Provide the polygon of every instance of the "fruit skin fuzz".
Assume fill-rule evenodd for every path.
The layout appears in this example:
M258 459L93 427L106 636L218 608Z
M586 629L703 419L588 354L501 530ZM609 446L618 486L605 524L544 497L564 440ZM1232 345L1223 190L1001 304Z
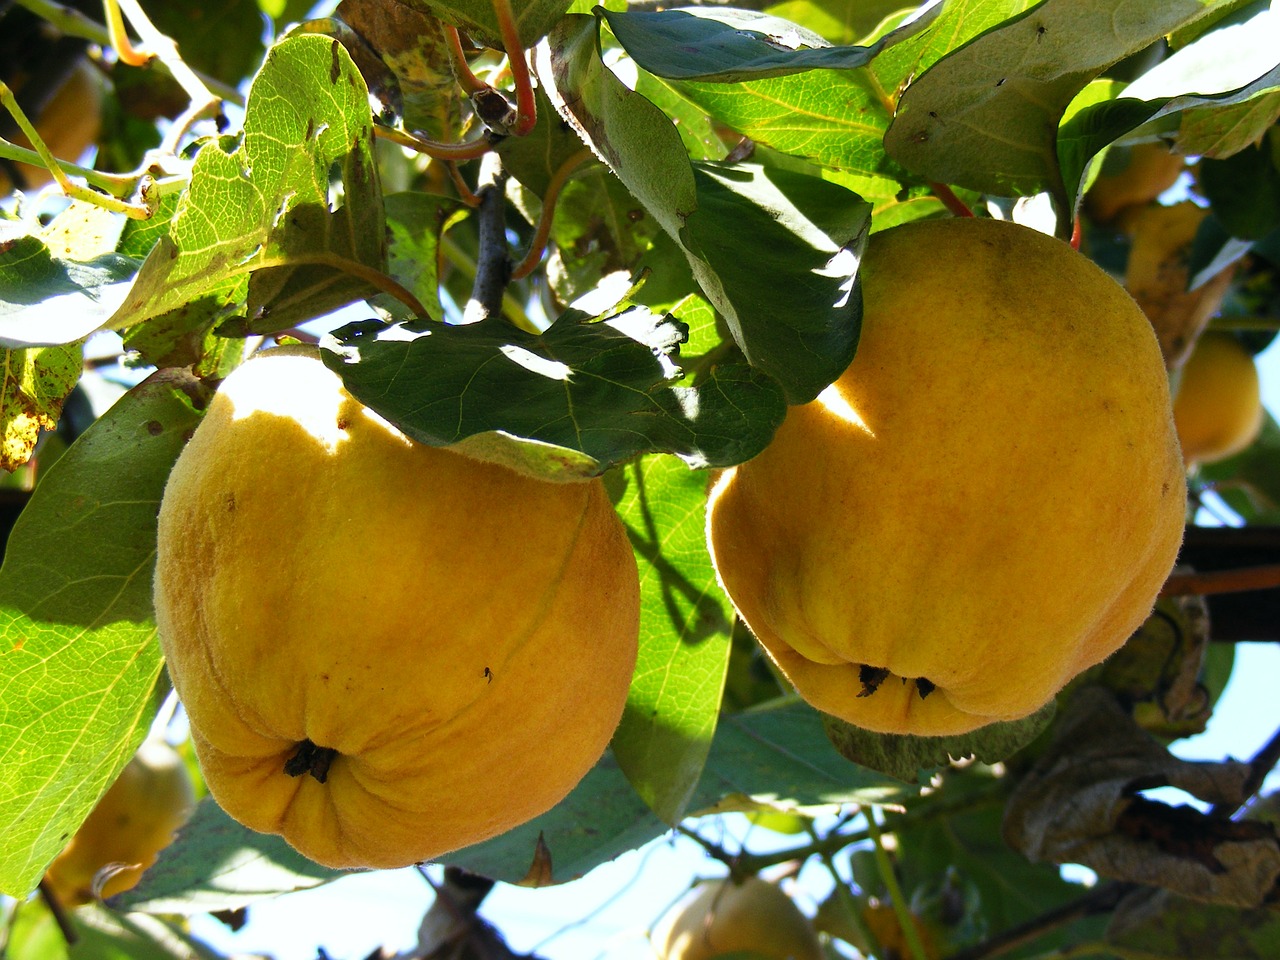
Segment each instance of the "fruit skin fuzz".
M411 865L493 836L545 812L566 795L601 756L621 716L635 664L639 609L637 569L626 533L600 481L550 484L442 449L416 444L352 398L318 358L280 350L249 361L226 379L172 473L161 504L155 595L158 629L171 676L190 718L192 737L209 790L228 814L253 829L281 835L304 855L327 866L387 868Z
M888 734L951 735L1030 714L1050 700L1071 678L1115 651L1147 616L1177 554L1184 526L1185 482L1161 354L1148 319L1118 284L1068 245L1018 225L988 219L919 221L873 235L862 268L864 315L858 354L843 375L814 402L792 408L771 445L759 456L722 474L708 508L708 540L719 579L747 624L802 697L821 710L867 729Z

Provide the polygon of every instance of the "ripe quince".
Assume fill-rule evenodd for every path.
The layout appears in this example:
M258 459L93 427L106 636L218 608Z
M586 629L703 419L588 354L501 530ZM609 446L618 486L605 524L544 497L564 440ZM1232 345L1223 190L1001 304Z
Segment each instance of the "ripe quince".
M209 790L226 812L254 830L281 835L305 856L332 867L400 867L484 840L539 815L561 800L601 756L621 716L636 658L639 604L637 570L628 538L601 482L549 483L441 448L417 444L353 398L316 356L284 350L253 358L226 378L170 475L160 510L155 602L160 638L173 681L189 716L192 738Z
M1210 332L1200 336L1182 371L1173 406L1175 422L1186 464L1216 462L1240 452L1250 445L1260 432L1264 417L1259 376L1252 356L1235 337L1224 333Z
M1123 164L1117 164L1108 154L1107 162L1084 196L1084 209L1098 223L1108 223L1127 210L1150 203L1173 185L1186 168L1184 156L1173 151L1162 142L1147 142L1135 145L1116 158L1124 160Z
M654 947L661 960L709 960L716 957L741 954L776 960L821 960L823 954L819 939L810 921L787 895L775 885L757 877L749 877L738 885L727 879L709 881L700 885L666 914L656 927L653 936Z
M155 863L161 850L173 841L175 831L190 817L195 803L192 780L180 755L164 741L151 738L139 748L47 871L45 881L62 906L75 907L95 900L94 881L99 872L110 865L114 871L105 875L99 894L104 899L135 887L146 869Z
M740 614L800 695L821 710L868 730L891 734L950 735L1029 715L1050 700L1069 679L1117 649L1148 614L1177 553L1184 525L1185 484L1161 354L1147 318L1117 283L1067 244L1006 221L953 219L910 223L872 236L861 270L864 307L860 344L852 364L815 402L792 407L770 446L754 459L724 472L709 497L708 538L719 579Z

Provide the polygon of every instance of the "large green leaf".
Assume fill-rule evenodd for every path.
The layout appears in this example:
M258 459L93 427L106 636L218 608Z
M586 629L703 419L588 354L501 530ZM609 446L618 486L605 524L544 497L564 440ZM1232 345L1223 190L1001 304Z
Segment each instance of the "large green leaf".
M848 70L864 66L887 46L905 39L927 26L940 9L936 5L921 16L867 46L833 46L818 35L784 19L761 12L731 8L688 8L671 10L600 13L620 43L640 66L658 76L670 79L728 83L786 75L814 69Z
M150 607L156 518L165 479L198 415L185 391L189 376L159 373L132 390L88 430L46 474L12 532L0 574L0 806L0 830L7 839L0 851L0 891L24 897L131 755L145 733L151 710L151 693L162 664Z
M115 328L135 327L148 319L145 343L179 344L247 297L248 329L264 332L284 329L371 292L370 271L382 271L386 255L382 205L372 153L371 119L366 86L341 43L321 36L297 36L275 45L249 91L242 145L230 152L218 139L204 144L196 158L188 191L181 200L169 233L152 248L126 301L111 320ZM154 361L191 362L186 357L151 356Z
M871 207L844 187L820 179L754 165L692 165L673 123L647 99L627 89L601 62L595 20L571 16L562 21L539 52L538 70L553 102L670 237L679 243L704 294L723 316L750 363L778 381L792 404L809 401L847 367L856 345L861 304L853 283Z
M6 944L6 960L221 960L218 953L194 938L172 920L138 914L119 914L92 903L70 912L65 922L75 942L68 943L67 934L42 901L34 900L19 907Z
M716 726L728 660L732 627L732 608L717 584L705 540L706 473L692 471L671 457L650 456L623 469L626 488L617 506L632 541L640 574L641 608L639 656L623 719L613 739L614 754L635 789L661 820L678 823L700 778Z
M1003 23L940 60L910 84L900 98L896 114L883 142L889 156L912 172L933 181L955 184L1000 196L1027 195L1050 189L1070 208L1058 166L1056 143L1058 125L1072 99L1105 68L1159 40L1162 36L1211 12L1219 4L1202 0L1106 0L1085 6L1074 0L1048 0Z
M591 476L648 451L674 453L696 467L730 465L752 457L768 444L786 409L773 381L739 364L719 366L694 386L679 386L672 357L686 333L679 324L636 307L600 320L570 310L540 335L525 333L499 317L460 327L431 322L388 327L375 323L348 324L325 340L324 362L341 375L351 393L418 441L438 446L467 441L469 453L555 479Z

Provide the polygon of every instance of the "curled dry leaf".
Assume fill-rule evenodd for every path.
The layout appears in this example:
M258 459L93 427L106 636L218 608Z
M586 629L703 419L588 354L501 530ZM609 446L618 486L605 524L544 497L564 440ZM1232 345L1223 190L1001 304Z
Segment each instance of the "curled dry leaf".
M1217 763L1178 760L1134 723L1108 690L1085 687L1072 700L1049 749L1010 797L1004 820L1005 841L1032 860L1084 864L1104 877L1162 887L1192 900L1254 908L1276 895L1280 869L1280 846L1273 826L1255 821L1236 821L1208 816L1188 806L1172 806L1140 796L1141 791L1161 786L1177 787L1209 803L1238 806L1246 799L1250 765L1230 760Z

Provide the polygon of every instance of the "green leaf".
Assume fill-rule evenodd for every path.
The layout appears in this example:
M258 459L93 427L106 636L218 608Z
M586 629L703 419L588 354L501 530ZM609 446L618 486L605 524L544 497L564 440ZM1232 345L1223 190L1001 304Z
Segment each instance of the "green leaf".
M1117 954L1124 957L1126 948L1152 956L1193 957L1197 960L1243 960L1280 955L1280 917L1273 908L1243 909L1200 903L1176 896L1164 890L1146 888L1135 891L1120 904L1107 929L1105 941L1118 948Z
M751 364L781 382L789 403L809 402L839 376L853 358L860 329L862 302L856 277L870 222L871 205L841 186L817 178L752 164L724 165L701 163L694 166L699 208L689 217L682 238L694 276L723 317Z
M162 665L150 606L157 510L167 475L198 415L186 393L190 375L162 371L132 390L79 438L43 478L11 534L0 575L0 745L0 830L7 839L0 851L0 892L25 897L142 740L152 711L151 694Z
M1273 131L1261 145L1248 147L1223 160L1201 159L1197 183L1216 217L1233 237L1251 241L1261 239L1280 227L1280 158L1280 136Z
M1219 159L1226 158L1255 143L1280 119L1280 91L1270 91L1252 97L1242 103L1225 106L1190 108L1183 113L1174 147L1181 154Z
M637 307L599 321L570 310L540 335L526 333L497 318L458 327L429 322L391 327L372 323L347 324L325 340L325 363L340 374L351 393L418 441L439 447L482 435L485 451L469 441L466 451L544 476L566 478L597 475L610 466L647 452L673 452L694 467L730 465L752 457L768 444L786 409L774 382L739 365L720 366L694 387L671 385L679 373L670 358L685 334L677 324Z
M218 954L168 920L139 914L117 914L93 903L69 912L67 922L76 939L72 945L43 901L35 900L19 906L5 954L7 960L218 960Z
M440 317L442 313L439 299L438 256L439 237L448 213L457 206L457 202L448 198L419 192L407 192L388 195L384 200L388 238L388 273L426 308L428 316ZM403 304L386 295L381 295L372 301L387 310L407 311Z
M1107 0L1084 7L1074 0L1046 0L1019 16L1007 21L945 57L912 82L899 99L897 113L885 136L884 146L889 156L912 172L933 181L962 186L1000 196L1028 195L1047 190L1055 193L1069 212L1070 206L1059 168L1056 140L1060 120L1073 98L1107 67L1160 39L1165 34L1210 13L1216 4L1202 0ZM1099 18L1104 18L1108 29L1098 29Z
M732 608L718 586L705 541L706 473L692 471L671 457L651 456L623 468L626 488L617 506L632 542L640 574L641 606L639 655L622 722L613 739L613 751L626 776L649 807L664 821L673 825L680 820L700 778L716 726L727 665L732 627Z
M705 771L691 805L694 811L709 812L719 808L726 797L747 797L770 803L784 801L793 806L809 807L845 803L891 803L917 795L917 789L844 759L823 734L823 715L796 698L790 697L721 718Z
M350 872L323 867L301 856L279 836L255 833L230 818L211 798L204 798L189 821L179 830L176 841L161 851L158 861L144 873L139 885L110 899L110 907L149 913L188 915L233 909L293 891L312 888L345 876Z
M43 242L35 236L24 236L0 244L0 347L11 348L69 344L83 339L106 323L123 303L138 268L137 261L114 253L102 255L84 263L55 258Z
M565 18L540 50L538 69L553 102L670 237L680 244L703 293L722 315L752 365L780 382L790 404L809 401L846 368L856 345L861 304L854 281L871 207L844 187L810 176L753 165L691 164L671 122L649 101L627 89L600 61L595 22L588 18Z
M1055 712L1055 706L1052 702L1035 713L1021 720L991 724L964 735L940 737L923 737L908 735L883 735L864 730L832 716L823 715L824 726L828 737L840 753L851 761L894 777L907 783L927 782L931 769L945 766L953 759L972 757L983 762L994 763L1005 759L1030 742L1047 727Z
M162 4L152 4L146 9L154 24L162 34L175 40L181 50L183 61L191 67L235 86L257 67L263 54L261 13L256 0L220 0L214 16L205 0L168 0Z
M637 63L654 75L670 79L725 83L787 75L814 69L848 70L864 66L888 45L904 40L927 26L940 9L936 5L900 29L886 34L870 46L833 46L817 34L778 17L755 11L723 8L622 12L600 11L617 39Z
M883 142L901 89L940 57L973 36L1029 6L1033 0L949 0L929 29L885 50L866 67L853 70L811 72L797 76L752 80L730 85L670 80L676 90L716 119L752 139L785 153L805 157L858 175L896 182L886 190L890 196L898 190L896 181L913 179L885 156Z
M1259 99L1270 98L1280 86L1280 14L1268 11L1243 24L1233 24L1212 30L1124 88L1119 98L1084 108L1064 122L1058 136L1058 150L1067 201L1072 204L1090 161L1110 143L1123 138L1132 139L1176 132L1182 112L1194 109L1221 110L1255 103Z
M250 90L242 145L229 152L218 139L204 144L196 158L189 189L182 198L168 236L158 241L142 266L129 297L112 320L113 327L130 327L151 319L145 334L153 342L179 344L247 296L251 332L282 330L370 293L369 272L382 270L386 256L382 205L372 153L371 119L365 84L340 43L320 36L300 36L284 40L273 48ZM152 356L153 361L187 359Z

